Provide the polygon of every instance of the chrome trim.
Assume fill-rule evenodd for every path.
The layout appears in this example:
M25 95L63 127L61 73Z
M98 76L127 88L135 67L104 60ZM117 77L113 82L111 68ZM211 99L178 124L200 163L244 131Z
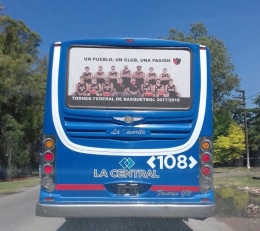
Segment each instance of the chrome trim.
M216 204L202 204L198 205L194 204L153 204L61 204L57 205L53 204L42 204L38 203L36 209L36 216L51 217L64 217L68 218L75 217L159 217L186 218L204 219L205 218L214 216L215 214Z
M123 117L113 117L114 120L116 120L127 123L130 123L143 120L143 117L137 117L125 116Z

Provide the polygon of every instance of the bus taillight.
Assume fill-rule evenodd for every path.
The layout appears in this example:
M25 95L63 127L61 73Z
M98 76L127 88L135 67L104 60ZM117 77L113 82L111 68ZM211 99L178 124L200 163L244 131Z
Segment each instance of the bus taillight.
M52 149L54 146L54 141L52 139L48 138L44 141L44 145L46 149Z
M53 153L51 152L46 152L44 155L44 159L46 162L50 162L53 161L54 157Z
M213 160L212 155L213 157L213 151L211 137L200 137L200 183L200 188L201 192L206 193L211 190L212 190L213 184L213 178L212 174Z
M211 159L210 154L208 153L204 153L201 158L201 160L205 163L209 163Z
M205 151L209 150L211 147L211 142L208 140L207 139L203 140L203 142L201 144L201 148Z
M45 165L43 168L44 173L45 175L49 175L53 173L54 169L53 170L53 166L49 165Z
M41 181L41 185L43 189L49 192L54 190L55 188L55 167L56 143L56 137L53 135L45 135L43 143L43 149L42 164L42 168L41 166L42 172L41 177L42 177Z
M201 191L205 193L206 192L212 189L212 180L208 178L204 179L200 184L201 184L200 188L201 186Z
M202 169L202 174L205 176L209 176L211 174L211 170L210 167L206 166L205 165Z
M43 177L42 184L43 188L47 189L45 190L50 190L54 187L54 183L53 178L49 177L45 177L44 179Z

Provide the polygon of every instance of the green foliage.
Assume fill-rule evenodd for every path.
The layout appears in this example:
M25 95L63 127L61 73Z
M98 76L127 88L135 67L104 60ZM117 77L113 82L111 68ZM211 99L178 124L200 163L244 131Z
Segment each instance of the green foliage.
M255 108L249 110L248 121L248 134L249 144L250 150L255 150L260 149L260 95L258 95L253 101L256 106Z
M245 138L243 130L236 124L234 123L229 127L227 136L219 135L213 144L214 146L214 163L221 163L235 159L236 159L240 158L242 154L245 150Z
M1 117L2 121L1 126L1 144L6 146L6 148L4 149L8 150L6 154L8 155L9 154L14 150L15 151L19 151L19 147L21 142L22 142L22 138L24 134L22 130L22 125L17 122L11 115L5 115Z
M214 110L214 138L216 138L221 135L226 136L228 135L228 129L233 122L234 124L234 121L238 124L242 126L244 122L243 112L238 101L236 100L227 100L219 107L215 107Z
M17 122L11 115L4 115L2 116L1 117L1 124L0 122L1 130L1 134L0 139L1 145L2 155L6 157L7 160L8 172L7 178L10 178L11 171L11 167L14 163L13 159L20 150L20 146L22 143L23 132L22 129L22 125L18 123Z
M19 20L17 21L9 17L10 16L3 15L0 19L1 34L0 35L0 49L4 55L10 55L13 59L18 59L24 57L24 62L31 63L38 55L38 47L41 40L40 36L36 33L30 30L25 24L25 23Z
M5 15L1 15L0 18L0 127L1 131L0 136L0 161L11 170L11 166L19 167L23 167L29 164L32 159L36 159L35 152L37 141L41 134L43 115L46 76L47 72L47 60L45 56L43 59L38 58L38 47L41 41L40 35L32 31L20 20L17 21Z
M191 24L189 33L187 36L181 31L174 28L170 29L169 33L168 40L175 40L199 44L209 47L211 55L211 65L212 87L214 118L214 139L216 140L215 145L215 162L224 162L235 158L239 158L243 149L244 151L244 134L241 129L233 124L232 112L238 107L237 102L228 100L228 97L232 91L236 89L239 85L239 78L234 72L235 68L224 42L215 36L208 35L207 27L200 21L199 23ZM232 133L237 129L239 133L235 135Z
M239 84L239 80L238 76L234 72L234 66L231 60L231 56L228 54L227 49L224 42L214 36L209 36L206 28L202 22L200 22L195 24L191 24L190 33L186 36L181 32L174 28L170 29L169 33L168 40L176 40L205 45L210 48L211 54L211 69L213 85L212 87L214 108L219 107L226 101L226 96L229 96L231 91L235 89Z

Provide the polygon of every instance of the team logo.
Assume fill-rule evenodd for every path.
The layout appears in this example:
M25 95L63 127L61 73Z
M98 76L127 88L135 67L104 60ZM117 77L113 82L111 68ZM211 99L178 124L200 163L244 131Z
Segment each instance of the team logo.
M135 162L130 158L124 158L118 163L125 169L130 169L134 166Z
M175 65L179 65L181 61L182 60L178 58L174 58L173 61Z

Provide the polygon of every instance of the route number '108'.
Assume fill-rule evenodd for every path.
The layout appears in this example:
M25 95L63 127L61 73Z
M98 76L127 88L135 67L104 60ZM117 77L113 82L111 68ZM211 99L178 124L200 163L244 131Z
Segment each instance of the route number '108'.
M182 169L186 169L188 166L191 170L198 162L192 156L188 157L185 155L180 155L177 157L176 157L173 155L169 155L165 156L158 156L156 157L152 156L147 162L147 163L150 167L154 169L156 166L156 158L159 162L159 168L162 169L166 168L168 169L172 169L177 166L177 168Z
M163 170L164 166L168 169L173 169L176 165L177 163L177 167L180 169L184 169L187 168L188 164L187 163L187 157L184 155L179 155L177 158L177 162L175 156L171 155L166 155L168 156L158 156L157 158L159 161L159 165L161 170L162 168Z

